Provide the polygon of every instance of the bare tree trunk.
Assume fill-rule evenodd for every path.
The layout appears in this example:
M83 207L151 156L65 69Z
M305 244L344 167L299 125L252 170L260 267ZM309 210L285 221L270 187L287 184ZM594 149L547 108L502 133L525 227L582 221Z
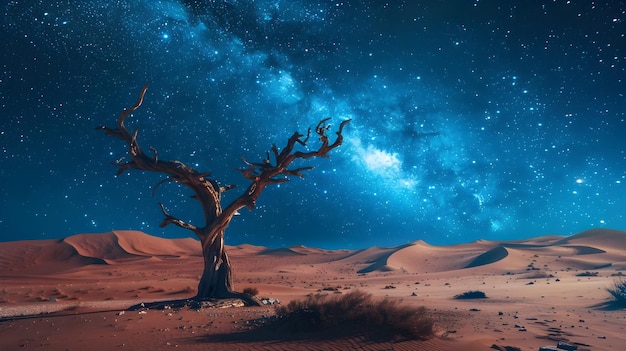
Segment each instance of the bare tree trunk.
M232 278L229 259L224 249L223 240L224 233L220 232L214 240L210 241L206 239L201 242L204 261L204 270L198 288L197 299L202 299L226 297L233 291Z
M223 298L237 298L242 299L247 305L261 305L259 299L250 295L234 291L233 285L231 265L227 254L224 248L224 230L215 235L213 241L206 239L201 241L204 264L204 270L198 286L198 291L195 299L200 301Z

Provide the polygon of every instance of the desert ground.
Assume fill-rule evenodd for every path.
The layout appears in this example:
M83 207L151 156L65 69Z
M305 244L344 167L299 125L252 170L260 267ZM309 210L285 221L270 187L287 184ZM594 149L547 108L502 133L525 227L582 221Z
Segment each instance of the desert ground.
M282 304L314 294L341 294L358 289L378 297L401 300L403 306L425 306L435 322L435 336L427 340L377 340L362 334L319 332L297 335L259 329L275 312L275 306L235 307L237 301L225 301L203 309L185 308L127 310L130 306L145 302L188 298L194 296L202 267L200 244L193 239L163 239L135 231L117 231L99 234L81 234L57 240L20 241L0 243L0 350L165 350L174 348L191 350L534 350L563 343L560 349L597 350L626 350L626 310L611 304L612 299L606 291L626 271L626 232L594 229L571 236L547 236L521 241L480 241L452 246L433 246L421 241L391 248L376 247L355 251L295 247L276 249L247 245L227 247L234 269L235 289L251 287L258 289L258 296L279 300ZM476 290L484 292L488 298L460 300L453 296Z

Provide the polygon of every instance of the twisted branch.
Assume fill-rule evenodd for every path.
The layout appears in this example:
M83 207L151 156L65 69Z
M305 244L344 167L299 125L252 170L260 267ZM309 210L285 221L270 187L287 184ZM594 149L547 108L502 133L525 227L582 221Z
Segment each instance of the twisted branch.
M328 157L329 152L342 144L343 140L343 129L350 121L349 119L342 121L337 132L335 141L331 144L326 132L330 129L330 125L325 123L331 118L320 120L315 129L321 143L320 147L316 150L307 152L297 151L293 152L296 144L306 146L309 139L311 130L309 129L305 138L301 138L305 136L296 132L289 138L285 147L280 152L274 143L272 146L272 152L276 161L272 165L269 155L263 163L252 163L243 159L243 162L249 167L239 170L244 177L252 182L247 191L224 210L224 214L233 213L244 206L250 209L254 208L258 197L267 184L277 184L287 182L289 176L293 176L304 177L302 171L313 169L313 167L302 167L294 169L288 169L292 162L298 159L305 159L315 157Z
M303 171L311 170L313 167L288 168L294 160L316 157L328 157L329 152L343 143L343 129L351 120L342 121L336 133L336 138L331 144L326 132L330 129L329 118L321 120L314 129L321 143L317 150L307 151L293 151L296 145L306 147L311 134L310 127L305 135L295 132L287 141L285 146L281 151L274 143L270 149L274 159L274 164L268 151L264 160L258 163L243 161L247 167L239 170L244 177L252 182L245 191L223 210L221 206L221 192L233 189L235 185L220 186L217 181L209 178L210 173L201 173L177 160L169 161L159 159L157 150L150 146L151 156L145 155L137 140L139 130L138 128L131 134L125 126L126 119L142 104L148 85L145 85L134 105L123 110L118 119L116 128L101 126L95 129L104 131L106 135L111 135L124 141L129 148L130 161L125 162L123 157L113 163L119 167L117 174L119 175L130 169L144 170L167 174L167 178L157 183L153 188L153 195L160 186L168 182L177 182L192 190L194 199L201 203L206 224L202 227L195 226L169 214L163 204L159 204L165 218L159 226L163 227L172 224L192 231L203 241L212 242L217 235L225 230L233 216L239 214L238 210L244 207L253 209L259 196L267 184L280 184L288 181L290 176L304 177Z
M131 134L125 126L126 119L136 110L140 107L143 101L148 85L144 85L135 104L123 110L118 119L116 128L110 128L106 126L100 126L95 129L104 131L106 135L110 135L122 140L129 146L130 161L125 162L123 157L118 159L115 163L119 168L116 174L120 175L130 169L143 170L167 174L167 178L156 184L153 188L153 195L162 184L169 182L177 182L192 190L195 199L201 203L206 223L212 223L221 213L220 199L221 187L214 181L208 179L209 173L200 173L178 160L168 161L159 159L157 150L153 147L148 148L152 151L151 157L144 153L137 140L139 130L138 128ZM205 230L190 224L169 214L161 203L161 209L165 217L160 226L171 224L193 231L200 238L205 235Z

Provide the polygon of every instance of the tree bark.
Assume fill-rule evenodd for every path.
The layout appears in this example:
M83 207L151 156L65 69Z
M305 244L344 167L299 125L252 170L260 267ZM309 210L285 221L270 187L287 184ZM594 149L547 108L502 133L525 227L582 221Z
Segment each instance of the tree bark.
M230 262L224 249L223 240L224 233L221 231L213 241L205 240L201 241L204 264L204 270L198 286L197 299L217 298L221 297L224 298L228 297L233 290L232 277Z
M261 305L259 299L247 294L236 292L234 290L231 265L227 254L224 248L224 232L222 231L216 235L215 240L201 240L204 263L204 270L198 285L198 290L195 299L199 301L214 299L239 298L249 305Z
M138 129L131 133L127 130L124 122L142 103L148 87L146 84L142 90L136 103L120 114L116 128L101 126L95 129L102 130L107 134L123 140L129 147L130 162L123 162L124 158L120 158L113 164L119 166L118 175L130 169L143 170L167 174L167 178L155 185L153 192L165 182L176 182L193 191L193 196L202 206L205 222L204 226L199 227L186 222L169 214L164 206L160 204L164 219L159 226L164 227L170 224L192 231L201 242L204 262L204 270L198 286L197 300L205 300L215 298L239 298L251 305L260 304L259 300L252 296L234 291L230 262L224 248L224 232L230 222L240 209L245 207L251 210L255 207L257 199L267 185L285 183L290 176L304 177L302 172L313 168L307 167L288 169L292 162L298 159L306 159L314 157L326 157L329 152L342 144L343 138L342 132L344 127L350 120L341 121L335 141L331 143L325 132L331 127L325 123L330 119L324 119L317 124L315 131L321 143L318 149L306 152L293 150L297 143L305 147L311 133L310 128L306 136L296 132L290 137L282 151L272 144L273 164L268 151L267 158L260 163L251 163L244 160L247 167L239 170L251 183L243 193L223 209L221 203L221 193L234 188L234 185L220 186L218 182L210 178L210 173L201 173L179 161L159 160L156 148L150 147L153 156L146 155L137 141Z

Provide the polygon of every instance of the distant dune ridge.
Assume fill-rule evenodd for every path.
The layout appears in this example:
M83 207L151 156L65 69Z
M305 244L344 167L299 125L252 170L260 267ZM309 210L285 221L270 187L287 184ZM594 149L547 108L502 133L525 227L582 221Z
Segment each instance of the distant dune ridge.
M201 249L198 241L190 238L182 239L166 239L149 235L138 231L114 231L109 233L99 234L86 234L74 235L63 240L74 247L80 255L88 257L95 257L110 261L147 257L166 257L197 256L201 255Z
M358 252L345 260L355 260L363 256L362 264L370 264L358 272L363 273L375 271L403 270L409 273L428 273L466 269L477 269L488 265L491 272L519 269L520 265L527 265L526 255L539 255L553 257L555 261L550 265L554 269L591 269L613 265L626 267L626 232L606 229L593 229L567 237L557 236L540 237L521 241L490 241L480 240L472 243L449 246L432 246L422 241L387 249L373 248Z
M593 229L570 236L546 236L520 241L489 241L481 240L470 243L450 246L433 246L421 240L411 243L389 248L374 247L355 251L346 251L348 255L338 258L342 263L353 265L358 273L401 271L409 273L429 273L481 268L487 266L491 272L503 272L527 265L527 255L539 255L553 257L551 269L593 269L599 267L613 266L626 267L626 232L606 229ZM0 259L0 268L6 272L26 270L34 274L49 271L57 272L96 264L116 264L130 260L153 259L164 259L180 257L201 256L201 249L198 241L192 238L178 239L166 239L131 230L124 230L98 234L80 234L57 240L20 241L0 243L0 249L3 253ZM268 248L246 244L228 247L228 254L242 256L268 255L273 256L301 256L320 253L327 251L300 246L288 248Z
M306 253L301 253L289 248L280 248L276 249L264 249L257 254L261 255L265 255L282 256L306 255Z
M41 240L8 242L0 243L0 249L2 253L0 260L0 268L7 272L24 270L31 274L43 274L47 272L59 272L78 268L83 266L97 264L113 264L125 261L138 259L196 256L201 256L201 249L198 241L190 238L184 239L165 239L153 236L137 231L113 231L108 233L96 234L80 234L57 240Z

